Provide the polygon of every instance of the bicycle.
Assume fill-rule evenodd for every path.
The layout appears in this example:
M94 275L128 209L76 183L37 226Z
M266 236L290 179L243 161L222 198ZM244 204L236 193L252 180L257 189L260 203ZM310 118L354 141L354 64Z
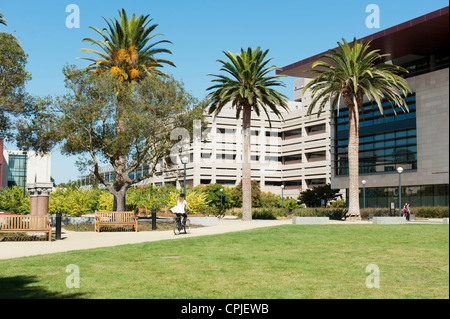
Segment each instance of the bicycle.
M175 235L179 235L183 229L185 234L189 234L191 229L191 223L188 217L184 226L182 223L182 215L180 214L176 214L176 216L174 219L173 227L174 233Z

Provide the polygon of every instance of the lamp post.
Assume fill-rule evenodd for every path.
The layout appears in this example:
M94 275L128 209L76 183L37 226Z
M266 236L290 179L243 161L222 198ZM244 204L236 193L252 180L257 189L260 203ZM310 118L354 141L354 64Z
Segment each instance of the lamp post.
M365 201L365 188L366 180L362 180L362 182L361 182L363 186L363 206L364 210L366 208Z
M399 200L398 204L399 210L399 217L401 217L401 175L403 171L403 168L398 166L397 171L399 175Z
M221 210L223 207L223 188L220 189L221 197Z
M186 165L189 161L189 158L187 156L183 156L181 160L184 165L184 193L186 197Z
M286 186L282 185L281 186L282 200L282 208L284 208L284 187Z

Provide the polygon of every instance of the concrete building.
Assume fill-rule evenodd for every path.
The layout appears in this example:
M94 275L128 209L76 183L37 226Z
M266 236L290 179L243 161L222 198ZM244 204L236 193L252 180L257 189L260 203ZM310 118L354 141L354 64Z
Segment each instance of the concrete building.
M254 112L252 116L251 159L252 179L259 182L262 191L281 195L281 185L284 185L284 196L297 198L301 190L331 183L330 120L330 112L324 112L318 119L316 113L310 117L306 115L306 109L301 102L289 102L289 112L283 111L283 118L279 119L273 112L269 113L271 125L266 117L259 118ZM209 124L199 142L191 144L189 150L189 162L186 166L186 184L193 186L216 183L228 186L236 186L241 181L242 173L242 120L236 120L235 112L230 103L215 119L212 115L207 117ZM180 165L168 172L163 173L157 172L151 179L143 181L142 185L150 183L159 186L170 183L180 187L184 177L183 166L179 160ZM102 174L108 179L112 178L112 166L101 167ZM89 176L85 176L81 178L83 184L90 184ZM141 175L147 167L143 166L141 171L131 173ZM161 161L158 165L158 171L165 164Z
M1 187L8 187L17 186L22 188L28 184L34 184L36 180L39 183L50 183L51 177L51 153L41 154L31 151L6 150L4 147L3 140L0 140L0 175Z
M407 97L409 112L405 113L398 109L396 116L388 102L384 103L386 116L382 116L377 108L368 103L364 105L364 114L360 115L360 181L365 180L366 207L387 207L394 201L396 208L398 202L399 174L396 170L401 167L402 202L410 202L412 206L449 206L449 7L444 8L358 40L371 41L371 49L379 49L382 54L388 53L385 62L401 66L410 72L404 75L413 93ZM341 104L331 124L331 183L333 188L348 188L348 164L347 155L348 133L348 110ZM312 65L324 52L287 66L277 73L300 78L296 84L316 76L310 72Z

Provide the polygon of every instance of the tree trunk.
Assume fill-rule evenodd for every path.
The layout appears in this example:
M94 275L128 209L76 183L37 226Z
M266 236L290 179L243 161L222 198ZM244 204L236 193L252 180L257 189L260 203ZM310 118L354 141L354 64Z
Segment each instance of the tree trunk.
M349 220L361 220L359 201L359 114L357 105L349 105L349 125L348 148L349 177L349 209L347 215Z
M250 148L251 126L251 106L245 106L243 109L243 142L242 175L242 216L243 221L248 221L252 220L252 207L251 184L251 177L250 154Z
M114 204L113 211L120 211L118 212L126 211L126 189L124 189L118 192L114 193L113 192L114 200Z

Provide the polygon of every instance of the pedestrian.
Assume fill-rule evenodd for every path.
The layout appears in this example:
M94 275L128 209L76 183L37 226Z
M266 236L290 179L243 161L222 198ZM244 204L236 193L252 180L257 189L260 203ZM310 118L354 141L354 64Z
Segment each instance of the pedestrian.
M407 216L406 218L408 222L410 219L410 203L406 203L406 211Z

